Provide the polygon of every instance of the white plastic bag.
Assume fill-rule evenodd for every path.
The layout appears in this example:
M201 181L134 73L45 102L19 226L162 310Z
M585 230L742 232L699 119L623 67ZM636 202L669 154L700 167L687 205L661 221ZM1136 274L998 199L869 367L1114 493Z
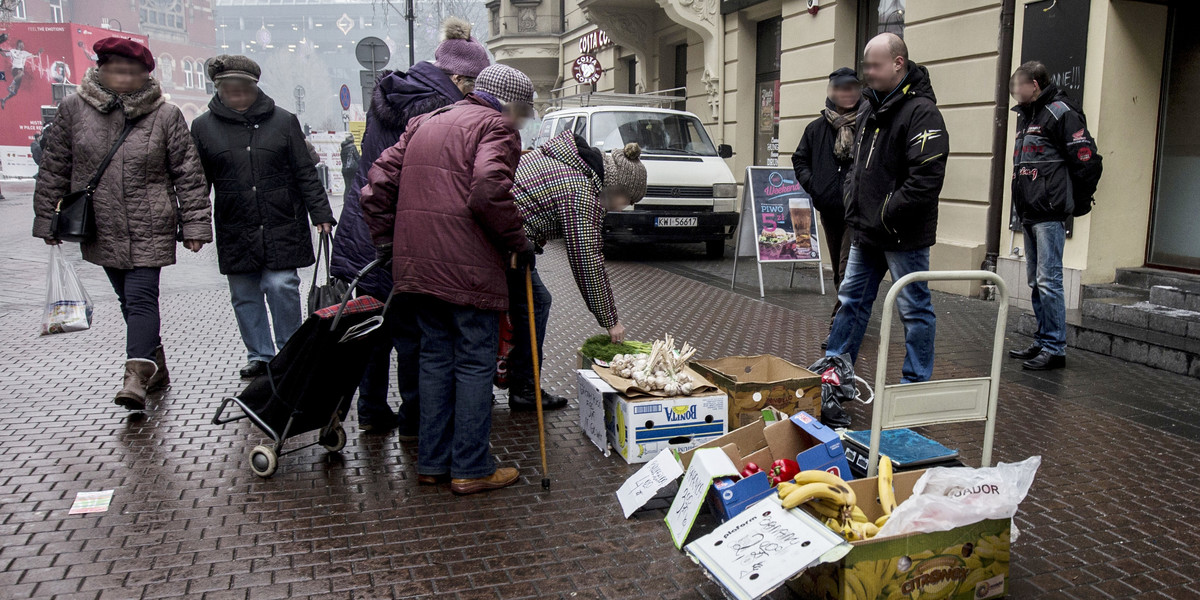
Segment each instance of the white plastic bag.
M51 257L48 265L47 292L44 315L41 328L42 335L86 330L91 326L93 314L93 303L82 284L72 265L65 259L60 245L53 245L51 249Z
M1041 462L1040 456L1034 456L1017 463L1001 463L989 468L931 468L914 485L913 495L898 506L876 537L944 531L990 519L1005 519L1014 516L1020 503L1026 496Z

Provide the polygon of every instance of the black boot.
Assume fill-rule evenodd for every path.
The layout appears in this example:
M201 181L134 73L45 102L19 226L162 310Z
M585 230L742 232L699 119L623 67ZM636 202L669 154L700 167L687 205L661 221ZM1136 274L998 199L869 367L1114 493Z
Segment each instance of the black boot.
M1009 357L1014 359L1027 360L1033 359L1039 355L1042 351L1042 347L1038 343L1033 343L1027 348L1020 350L1010 350L1008 353Z
M1027 370L1045 371L1065 368L1066 364L1065 355L1053 355L1043 349L1036 357L1023 363L1023 368Z
M510 390L508 403L511 411L515 412L536 411L536 396L532 390L524 391L514 390ZM545 411L559 410L567 406L569 401L563 397L551 394L543 390L542 393L542 409Z

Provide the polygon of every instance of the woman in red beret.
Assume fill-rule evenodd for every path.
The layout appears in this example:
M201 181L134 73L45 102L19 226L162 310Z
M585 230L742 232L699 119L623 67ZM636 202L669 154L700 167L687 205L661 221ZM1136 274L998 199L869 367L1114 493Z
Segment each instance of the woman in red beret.
M212 241L210 204L202 168L184 116L176 106L166 103L159 82L150 75L154 67L153 55L144 45L112 36L94 43L98 66L88 70L75 94L64 99L44 140L44 152L35 190L33 235L52 245L62 243L53 237L51 226L59 197L85 188L127 126L131 128L125 140L117 147L109 167L103 171L93 195L96 236L81 245L83 259L104 268L116 292L127 327L126 360L122 387L113 402L131 410L144 410L147 396L163 389L170 383L160 338L159 285L160 269L175 262L177 235L187 249L197 253L205 243Z

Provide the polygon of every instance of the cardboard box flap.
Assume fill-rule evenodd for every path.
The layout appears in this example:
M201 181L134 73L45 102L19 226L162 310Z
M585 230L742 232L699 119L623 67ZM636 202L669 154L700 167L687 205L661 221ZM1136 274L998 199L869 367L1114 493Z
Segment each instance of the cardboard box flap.
M817 378L817 374L783 359L769 355L758 355L754 356L735 356L712 360L693 361L705 370L723 377L733 383L752 383L764 385L777 385L791 380Z
M824 446L829 458L845 456L840 437L837 433L817 420L807 413L801 412L792 416L790 421L816 440L820 444Z
M767 447L767 441L763 431L766 426L765 421L759 420L731 432L719 438L690 451L681 453L680 457L685 469L689 467L694 452L702 448L724 448L728 445L737 446L737 457L730 455L734 463L739 465L739 470L743 465L738 463L741 459Z
M603 380L628 399L633 400L641 398L655 399L670 398L665 393L659 390L652 391L640 389L633 380L618 376L610 369L593 363L592 368ZM701 374L688 367L684 372L691 376L693 383L693 391L691 396L700 396L719 391L718 387L712 383Z

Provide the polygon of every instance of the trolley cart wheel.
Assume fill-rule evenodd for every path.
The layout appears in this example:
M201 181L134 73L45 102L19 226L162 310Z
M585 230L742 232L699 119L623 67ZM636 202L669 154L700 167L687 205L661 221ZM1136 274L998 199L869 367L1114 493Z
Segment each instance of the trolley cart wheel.
M260 477L264 478L268 478L272 476L278 467L278 459L276 451L268 446L258 445L250 452L249 459L250 465L253 472Z
M347 439L346 432L340 424L335 426L327 432L322 435L319 441L322 447L329 452L339 452L345 447Z

